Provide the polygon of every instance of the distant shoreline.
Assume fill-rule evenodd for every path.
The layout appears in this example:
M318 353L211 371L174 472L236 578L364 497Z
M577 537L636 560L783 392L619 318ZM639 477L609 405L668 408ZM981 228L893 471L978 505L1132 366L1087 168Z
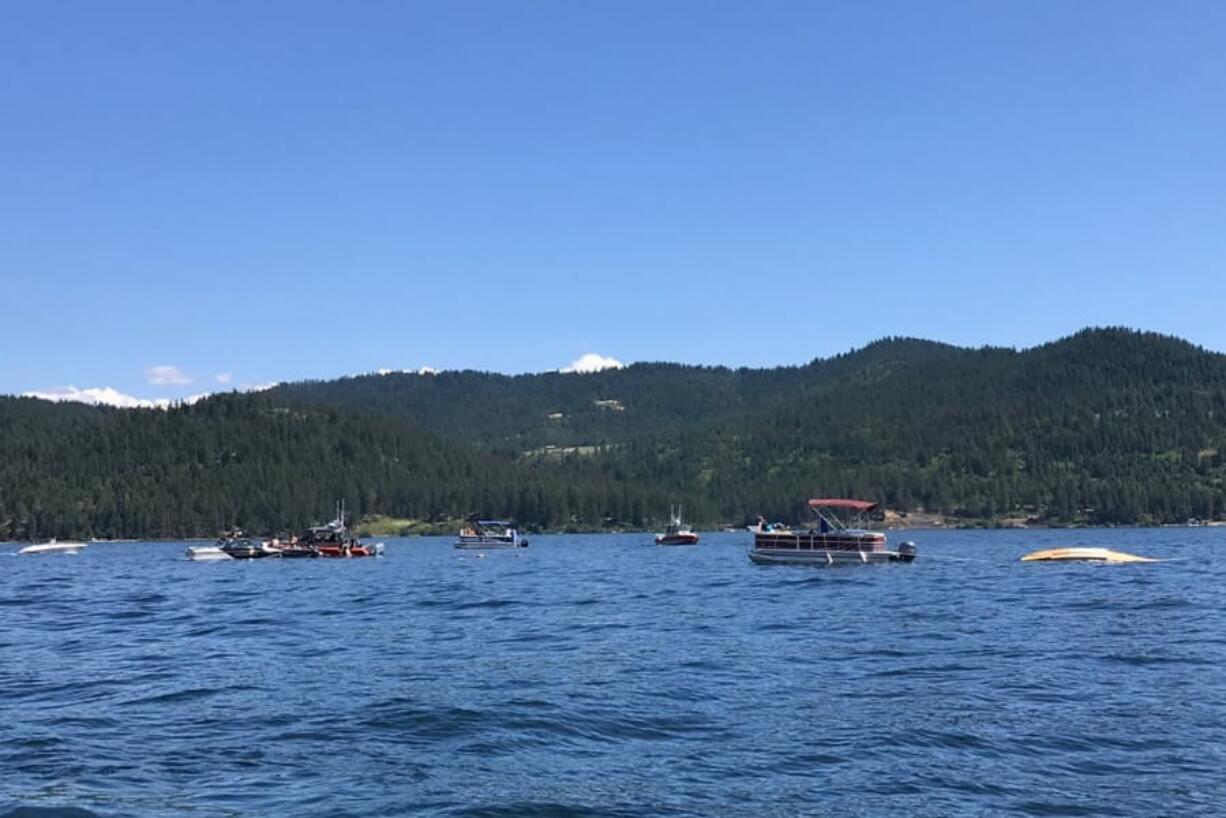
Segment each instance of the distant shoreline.
M984 531L1166 529L1226 528L1226 521L1217 520L1188 524L1107 524L1095 525L1075 523L1060 524L1052 523L1017 525L995 525L984 521L956 524L935 524L927 523L910 526L869 527L886 533L912 531L938 532L945 531ZM138 544L198 542L214 542L216 537L146 537L142 538L88 539L68 538L64 541L76 541L88 544ZM646 535L658 533L654 528L639 529L545 530L527 532L535 536ZM360 539L369 540L383 538L407 539L433 537L453 537L455 531L436 531L432 532L359 534ZM730 531L720 529L694 529L701 534L753 534L750 530L742 528ZM27 545L34 541L24 540L0 541L0 546Z

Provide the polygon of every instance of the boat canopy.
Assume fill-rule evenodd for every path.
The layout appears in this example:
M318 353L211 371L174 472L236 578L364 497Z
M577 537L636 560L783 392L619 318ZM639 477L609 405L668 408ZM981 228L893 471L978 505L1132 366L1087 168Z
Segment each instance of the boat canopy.
M483 527L499 527L508 528L513 526L513 522L506 520L477 520L476 524Z
M815 509L827 508L836 509L846 509L861 513L870 512L877 508L879 504L874 502L851 499L823 498L815 498L808 501L808 507Z

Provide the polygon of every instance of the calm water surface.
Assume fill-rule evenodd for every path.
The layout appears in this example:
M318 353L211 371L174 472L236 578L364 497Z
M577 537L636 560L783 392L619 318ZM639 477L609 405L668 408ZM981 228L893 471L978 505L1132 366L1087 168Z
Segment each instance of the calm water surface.
M390 540L382 560L189 563L180 544L95 544L80 556L0 557L0 816L146 816L639 815L1174 816L1226 814L1226 529L911 532L921 551L916 564L826 570L753 566L744 555L748 534L705 535L697 548L656 548L643 535L539 537L519 552L457 553L444 538ZM1018 564L1025 550L1072 544L1104 545L1174 560L1151 565Z

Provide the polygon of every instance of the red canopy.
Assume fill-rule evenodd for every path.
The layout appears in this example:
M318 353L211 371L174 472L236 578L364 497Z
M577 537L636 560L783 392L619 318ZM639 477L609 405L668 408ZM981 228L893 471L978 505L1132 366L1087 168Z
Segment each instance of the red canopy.
M878 503L852 499L817 498L808 500L809 508L835 508L852 510L858 513L863 513L870 512L878 507Z

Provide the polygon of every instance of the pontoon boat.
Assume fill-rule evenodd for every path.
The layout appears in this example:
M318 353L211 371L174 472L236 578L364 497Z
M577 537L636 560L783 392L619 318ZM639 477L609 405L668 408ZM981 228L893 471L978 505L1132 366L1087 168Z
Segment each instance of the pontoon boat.
M913 561L916 556L915 543L903 542L897 550L888 550L884 533L863 528L863 516L877 508L878 503L848 499L819 498L809 500L808 506L815 516L813 522L800 530L760 524L754 530L754 542L748 556L757 564L792 564L826 566ZM844 519L852 519L859 527L851 527Z
M521 537L513 522L502 520L478 520L466 526L459 532L455 547L465 549L517 548L528 546L528 540Z

